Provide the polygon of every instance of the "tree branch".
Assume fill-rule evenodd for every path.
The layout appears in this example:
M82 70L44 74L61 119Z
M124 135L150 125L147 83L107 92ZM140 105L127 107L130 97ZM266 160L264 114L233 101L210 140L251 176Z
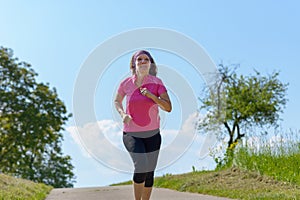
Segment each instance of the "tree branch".
M240 140L243 136L244 138L245 134L241 134L240 132L240 128L238 124L237 125L237 136L235 140L234 139L234 143L237 142L239 141L237 140Z

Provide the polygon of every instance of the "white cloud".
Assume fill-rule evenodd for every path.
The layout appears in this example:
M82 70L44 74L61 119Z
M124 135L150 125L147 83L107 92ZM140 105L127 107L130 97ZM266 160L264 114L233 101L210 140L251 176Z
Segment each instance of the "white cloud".
M101 163L108 167L121 171L132 171L132 166L131 161L129 155L126 151L125 148L121 149L122 133L117 123L111 120L103 120L93 123L89 123L81 127L70 127L66 129L71 135L75 142L80 146L83 151L84 156L92 157Z
M121 171L131 172L133 167L131 159L123 144L122 137L123 133L120 124L112 120L101 120L101 121L86 124L82 127L74 126L66 129L70 133L76 144L80 146L84 156L88 157L92 157L103 164L111 168ZM188 153L193 157L198 154L198 157L208 154L210 145L214 142L214 138L209 137L206 135L197 135L197 132L195 128L196 124L199 119L198 114L193 113L185 120L180 130L161 130L162 140L162 147L160 153L157 169L164 168L170 165L184 155L191 146L193 142L197 143L195 148Z

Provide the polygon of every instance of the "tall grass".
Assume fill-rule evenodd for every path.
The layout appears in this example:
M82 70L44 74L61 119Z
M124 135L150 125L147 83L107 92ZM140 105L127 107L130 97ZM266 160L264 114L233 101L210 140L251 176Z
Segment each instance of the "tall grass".
M273 177L277 180L290 182L295 184L300 185L300 142L299 137L300 131L291 131L279 135L275 135L271 138L266 137L254 138L242 145L237 147L235 151L233 160L233 164L241 168L249 170L258 172L262 175L265 175Z

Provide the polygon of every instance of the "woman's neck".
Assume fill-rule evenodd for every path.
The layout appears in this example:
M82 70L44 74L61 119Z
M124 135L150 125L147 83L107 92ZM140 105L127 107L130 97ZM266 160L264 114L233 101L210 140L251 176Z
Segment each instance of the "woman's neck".
M136 78L137 76L136 80L136 84L139 88L142 84L144 79L148 74L142 74L136 73Z

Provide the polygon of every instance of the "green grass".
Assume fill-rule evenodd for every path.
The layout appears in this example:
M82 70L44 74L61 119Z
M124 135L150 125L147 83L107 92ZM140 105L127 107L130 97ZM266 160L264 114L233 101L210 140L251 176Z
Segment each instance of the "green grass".
M289 182L295 184L300 185L300 143L298 138L299 132L295 134L295 132L291 132L284 135L276 136L277 139L271 143L267 140L263 138L260 139L259 145L246 145L238 147L235 153L233 161L234 165L247 170L257 172L262 175L266 175L272 177L276 180Z
M155 182L155 186L158 187L168 188L184 192L191 192L232 198L235 199L300 199L300 187L296 185L286 182L277 181L272 178L258 174L259 173L238 169L240 168L232 168L218 171L194 172L178 175L169 175L156 178Z
M244 199L248 200L259 199L261 200L266 199L300 199L300 186L287 182L279 181L267 176L263 176L256 172L252 172L234 167L233 168L225 169L218 171L196 171L184 174L175 175L167 174L161 177L156 177L154 187L167 188L183 192L190 192L230 198L235 199ZM118 185L131 184L131 180L123 183L115 184L113 185Z
M155 187L160 187L172 189L184 192L191 192L232 198L235 199L281 199L300 199L300 143L296 133L291 132L283 136L276 136L276 140L270 142L268 138L259 138L259 142L254 145L237 146L233 158L228 160L233 160L231 167L212 171L197 171L193 169L193 172L184 174L177 175L167 174L161 177L155 178ZM132 184L130 181L120 184Z
M0 174L0 200L44 200L49 192L51 191L52 187L44 185L44 184L35 183L30 181L16 178L2 174Z

